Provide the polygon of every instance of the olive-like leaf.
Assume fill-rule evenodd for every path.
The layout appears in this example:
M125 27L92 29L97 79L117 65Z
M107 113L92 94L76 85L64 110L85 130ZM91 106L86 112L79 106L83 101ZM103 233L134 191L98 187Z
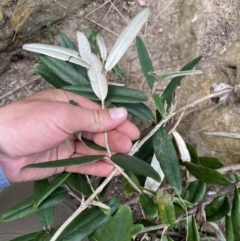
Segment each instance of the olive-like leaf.
M60 33L59 35L60 43L61 46L67 48L77 51L78 51L77 47L75 45L64 33Z
M140 103L147 100L147 96L141 92L137 90L120 86L109 85L108 88L108 94L106 98L106 102L119 103ZM94 94L90 84L82 84L80 85L70 86L66 86L61 89L63 89L88 98L94 101L99 101L99 98Z
M205 207L206 217L207 221L210 222L214 222L219 220L227 215L230 210L230 204L228 198L229 197L223 196L216 198L209 204Z
M34 194L34 195L30 197L19 203L4 213L0 218L0 222L7 222L19 219L39 212L50 208L55 206L63 201L67 195L67 191L63 188L62 187L58 187L57 189L53 191L47 199L43 201L43 202L38 208L34 209L33 206L35 204L36 200L40 198L41 197L41 193Z
M232 208L231 213L232 220L233 230L235 241L240 240L240 208L240 197L239 190L236 186L235 190L234 197L232 204Z
M102 61L104 62L106 60L107 56L107 49L104 37L103 36L101 33L98 33L96 39L97 44L99 48Z
M202 71L198 70L187 70L183 71L177 71L166 74L158 75L157 74L153 72L149 73L154 76L160 80L169 79L175 78L178 77L194 75L198 74L202 74Z
M49 83L56 88L62 88L62 87L67 85L68 83L63 80L51 72L45 65L41 64L35 64L34 67L35 71Z
M151 75L149 75L149 72L153 72L154 71L152 61L149 55L149 53L142 39L138 36L136 38L136 44L138 55L139 60L142 70L143 73L146 81L149 87L152 89L154 84L154 77Z
M175 217L175 212L171 195L167 193L165 195L160 189L157 194L156 200L156 204L158 209L159 218L160 220L163 224L167 224L174 225L176 220Z
M134 237L139 234L144 227L142 224L136 224L132 226L131 229L131 237Z
M154 117L151 110L145 104L141 103L133 103L135 104L129 103L112 103L116 106L119 107L123 107L127 109L128 113L129 114L139 119L144 120L153 120L154 118Z
M228 186L232 183L231 182L227 177L213 169L199 165L194 164L190 162L185 162L185 165L190 173L199 180L207 183L220 185L223 186Z
M153 141L154 151L167 180L175 189L175 191L179 194L181 193L182 189L181 181L180 168L175 148L169 135L165 129L165 128L161 127L154 135L153 137Z
M210 135L224 137L235 139L240 139L240 134L235 133L221 132L206 132L203 134Z
M188 223L187 231L188 235L187 237L187 241L200 241L200 236L198 230L197 224L195 218L193 216L189 216L187 220L188 220L187 225Z
M186 143L186 145L188 149L191 159L192 162L197 164L201 164L199 162L199 159L198 154L195 148L188 143Z
M112 155L111 160L116 164L125 170L133 172L133 173L138 174L149 177L157 181L160 181L160 177L158 173L147 163L142 160L137 158L133 156L130 156L126 154L114 154L116 155Z
M234 241L234 234L232 221L232 217L229 215L228 214L225 218L226 235L226 241Z
M127 206L122 206L117 212L108 222L104 228L101 236L98 241L130 241L131 239L131 234L132 218L132 214L131 209Z
M43 226L45 230L50 230L50 228L54 218L54 213L55 207L54 207L47 209L43 211L37 213L39 220ZM45 190L49 185L49 183L47 179L45 179L41 180L35 181L34 185L34 189L35 193L41 193L45 191Z
M127 26L121 33L111 50L106 61L105 68L106 71L110 71L118 62L124 54L129 46L130 46L132 42L135 38L142 27L147 20L149 16L151 11L150 8L145 8L145 9L136 15L130 22Z
M164 105L164 103L163 103L161 98L160 98L158 94L154 93L153 95L153 99L156 107L157 107L157 109L163 118L164 115L165 117L166 111Z
M68 63L64 62L64 61L53 58L39 54L37 54L38 57L45 66L55 75L64 81L72 85L83 84L87 84L89 83L82 74L79 73L73 66Z
M55 190L72 174L70 173L65 172L60 175L49 185L41 192L41 196L37 199L33 207L36 208L53 192Z
M120 200L116 198L112 198L114 199L109 200L103 203L105 204L111 208L107 215L103 212L102 212L100 208L95 206L83 212L79 215L66 227L58 238L57 240L60 241L70 240L73 241L80 241L87 237L103 224L109 220L111 216L117 209L120 203ZM130 224L129 229L131 226Z
M165 102L166 100L168 108L171 106L171 103L174 92L177 86L178 87L180 85L181 81L184 77L185 76L180 76L172 79L165 89L161 97L162 101ZM181 71L190 70L198 64L202 57L201 56L194 59L183 67L181 70Z
M76 173L72 173L71 176L66 179L66 181L67 185L76 191L81 193L85 196L88 196L92 194L92 191L90 186L85 175Z
M123 78L124 77L124 73L122 69L119 69L121 68L117 65L115 65L112 70L113 73L117 76L121 78Z
M199 163L203 166L208 167L212 169L216 169L220 168L224 166L223 163L216 158L214 157L199 157Z
M105 151L107 149L103 147L98 145L92 141L91 141L81 138L82 143L89 148L95 150L101 151Z
M174 240L170 237L165 235L162 237L162 241L172 241Z
M43 163L30 164L23 167L22 169L31 168L51 168L62 167L73 166L82 165L93 162L99 160L105 156L103 155L94 155L92 156L86 156L73 158L58 160L54 161L42 162Z
M66 61L80 65L87 68L90 66L80 57L79 52L71 49L59 46L45 44L37 43L33 43L31 44L25 44L23 45L23 49L26 50L41 54L58 59L64 61Z
M153 201L147 194L143 193L144 194L141 194L139 198L140 204L144 211L149 217L153 218L157 217L158 213L158 210L154 202Z
M189 193L188 198L182 197L192 203L196 203L202 201L204 198L206 194L206 183L202 182L198 180L192 182L188 185L186 193L187 191L188 195Z
M42 232L36 232L21 236L17 238L15 238L9 241L35 241L35 239L39 234L46 233L45 231L40 231Z

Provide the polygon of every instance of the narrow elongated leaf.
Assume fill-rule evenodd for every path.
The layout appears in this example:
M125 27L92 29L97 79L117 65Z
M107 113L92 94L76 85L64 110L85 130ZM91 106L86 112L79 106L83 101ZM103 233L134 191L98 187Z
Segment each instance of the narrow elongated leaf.
M233 230L235 241L240 240L240 231L239 233L240 227L240 198L239 191L236 187L235 189L234 198L233 200L231 214L232 220Z
M34 67L35 71L49 83L56 88L62 88L62 87L67 85L68 83L61 79L50 71L45 65L41 64L36 64Z
M195 148L189 144L187 142L186 145L190 154L191 158L191 160L193 163L200 164L198 154Z
M62 187L58 187L40 206L36 209L32 208L37 199L41 198L41 194L35 194L32 196L19 203L4 213L0 218L0 222L7 222L19 219L39 212L50 208L55 206L63 201L67 195L67 191L63 188Z
M172 133L177 146L178 151L182 161L185 162L190 162L191 160L191 158L189 152L185 143L185 142L181 136L177 131L173 131Z
M45 232L43 231L39 232L36 232L21 236L22 237L15 238L9 241L35 241L35 239L38 235L40 233Z
M59 46L44 44L36 43L32 43L34 44L25 44L23 45L23 49L37 53L41 54L61 60L66 61L80 65L87 68L90 66L80 57L79 52L71 49Z
M72 85L83 84L88 84L89 82L85 79L83 75L82 75L71 65L61 60L56 59L46 56L38 54L37 55L38 57L45 66L55 75L64 81Z
M155 153L153 156L150 164L154 169L160 176L161 180L161 182L158 182L154 180L151 178L147 177L145 182L144 187L154 191L158 191L156 190L160 187L162 180L163 182L164 177L165 177L158 160L157 159Z
M48 168L65 167L70 166L83 165L89 163L94 162L104 157L104 155L95 155L93 156L88 156L72 158L59 160L54 161L50 161L41 163L31 164L23 167L23 169L28 168Z
M178 161L178 159L175 148L169 135L166 130L162 127L155 133L153 137L153 141L154 151L167 180L175 189L175 191L179 194L181 193L182 189L181 181L180 168Z
M187 222L188 226L187 230L188 232L188 236L187 241L200 241L200 236L198 230L197 224L195 218L193 216L189 216L188 219L188 224Z
M151 73L152 75L157 77L160 80L169 79L178 77L194 75L198 74L202 74L202 71L198 70L186 70L184 71L179 71L168 73L169 74L158 75L155 73Z
M214 222L219 220L227 215L230 210L230 204L228 198L229 197L223 196L221 197L219 197L213 200L210 204L205 207L206 217L208 222Z
M139 119L144 120L153 120L154 118L154 117L151 110L144 104L142 103L133 103L135 104L127 103L113 103L115 106L120 107L125 107L127 109L128 113L129 114Z
M131 209L127 206L122 206L117 212L109 221L104 228L101 236L99 240L100 241L130 241L131 239L131 234L132 218L132 214Z
M50 230L50 228L54 218L54 213L55 207L54 207L47 209L43 211L37 213L39 220L43 226L45 230ZM45 190L49 185L49 183L47 179L42 179L44 180L35 181L34 187L35 193L43 193Z
M160 177L159 175L150 165L143 161L135 157L124 154L116 154L112 156L111 159L114 163L121 167L125 170L130 171L136 174L140 174L141 175L150 177L157 181L160 181Z
M174 225L175 221L175 212L172 200L171 195L167 193L165 194L164 195L162 191L158 191L156 200L156 204L158 209L159 218L161 222L161 223L166 224Z
M108 94L106 100L106 102L120 103L139 103L147 100L147 96L141 92L137 90L119 86L109 85L108 88ZM99 98L94 94L92 89L90 85L88 84L83 84L79 85L71 86L66 86L61 89L63 89L74 93L88 98L95 101L99 101Z
M154 71L152 61L150 57L147 49L144 43L140 37L138 35L136 38L136 44L139 60L142 70L143 73L146 81L149 87L152 89L154 84L154 77L151 75L149 75L149 72L153 72Z
M208 167L212 169L216 169L220 168L224 166L223 163L216 158L212 157L199 157L199 163L203 166Z
M74 189L74 190L79 192L83 194L84 196L88 196L92 194L92 191L90 186L85 175L82 174L72 173L70 177L67 178L66 182L69 186L70 187Z
M97 56L91 52L91 48L87 38L82 32L78 32L77 34L77 38L79 47L79 51L81 56L90 66L88 70L88 74L92 88L94 92L101 101L102 101L106 98L108 90L108 86L107 81L105 77L102 73L102 71L103 67L101 62Z
M240 134L235 133L221 132L206 132L203 134L210 135L224 137L230 138L233 139L240 139Z
M171 103L174 92L176 88L176 87L180 85L181 81L184 77L185 76L181 76L173 78L165 89L161 97L161 98L163 102L166 101L167 103L168 108L169 108ZM190 70L198 64L202 57L201 56L194 59L183 67L181 70L181 71Z
M170 237L165 235L162 237L162 241L175 241Z
M123 69L119 69L121 68L117 65L115 65L112 70L113 73L117 76L121 78L125 77L124 76L124 72L121 70Z
M199 180L208 183L215 184L223 186L229 186L231 183L229 179L227 177L216 171L207 167L206 167L199 165L194 164L190 162L185 162L185 165L190 173L194 176Z
M99 227L104 223L108 221L113 213L116 211L120 203L120 199L115 198L103 203L110 207L111 209L110 211L107 215L103 212L97 207L96 206L89 209L85 211L75 218L67 227L58 238L58 241L70 240L73 241L80 241L82 240L92 233ZM130 224L129 229L131 226Z
M147 194L143 193L144 194L141 194L139 198L140 204L144 211L149 217L153 218L157 217L158 213L158 210L154 202L153 201Z
M63 183L71 174L72 173L70 173L65 172L63 173L57 177L54 181L43 190L43 192L41 192L41 196L37 199L34 205L35 210L47 197Z
M77 47L75 45L64 33L60 33L59 35L60 39L60 45L63 47L68 48L73 50L78 51Z
M97 44L99 48L101 57L103 62L105 62L105 61L107 57L107 49L104 37L103 36L101 33L98 33L96 38Z
M232 217L229 215L228 214L225 218L226 230L226 241L234 241L234 234L233 230Z
M202 182L198 180L195 181L190 183L187 189L186 193L188 193L188 197L187 199L184 195L183 199L185 199L192 203L196 203L202 201L204 198L206 194L206 183Z
M85 145L90 148L94 150L103 151L104 151L107 149L103 147L98 145L92 141L91 141L81 138L81 140L83 143Z
M145 8L145 9L136 15L130 22L127 26L121 33L110 52L106 61L105 68L106 71L110 71L118 62L124 54L133 41L144 24L147 20L150 14L150 8Z
M131 237L134 237L139 234L144 227L142 224L135 224L137 225L133 225L131 228Z
M165 117L166 111L164 105L161 99L158 94L154 93L153 95L153 99L156 107L157 107L157 109L163 118L164 115Z

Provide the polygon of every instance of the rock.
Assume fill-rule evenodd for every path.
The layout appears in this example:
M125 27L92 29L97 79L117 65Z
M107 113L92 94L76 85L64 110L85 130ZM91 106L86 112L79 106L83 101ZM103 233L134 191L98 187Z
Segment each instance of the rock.
M9 61L7 61L7 60L0 57L0 76L2 74L8 69L9 65Z

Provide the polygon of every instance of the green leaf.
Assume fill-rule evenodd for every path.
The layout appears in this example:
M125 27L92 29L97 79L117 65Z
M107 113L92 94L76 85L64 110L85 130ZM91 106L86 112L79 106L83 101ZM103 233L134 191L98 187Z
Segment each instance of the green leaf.
M153 220L145 219L141 219L139 220L134 224L141 224L145 227L149 227L157 225ZM150 234L155 234L159 231L157 230L153 230L148 232Z
M192 162L198 164L199 164L199 159L198 154L195 148L189 144L187 142L186 144L187 148L189 152L191 159Z
M42 231L40 232L36 232L21 236L17 238L15 238L9 241L35 241L35 239L38 235L39 234L43 232L44 232L46 231Z
M35 71L49 83L56 88L62 88L62 87L67 85L67 82L64 81L50 71L45 65L41 64L36 64L34 67Z
M147 96L141 92L137 90L124 87L120 86L109 85L108 88L108 93L106 98L106 102L121 103L139 103L147 100ZM95 94L94 94L90 84L80 84L82 85L66 86L62 88L62 89L66 90L85 97L95 101L99 101L99 100Z
M166 100L168 108L171 106L171 103L174 92L176 88L176 87L180 86L181 80L185 77L183 76L179 76L181 77L176 77L172 79L165 89L161 97L163 104ZM198 64L202 57L201 56L194 59L183 67L181 70L181 71L190 70L196 66Z
M153 154L154 150L153 145L153 137L150 137L140 148L134 155L136 157L140 159L141 157L141 160L147 161Z
M53 168L62 167L73 166L82 165L93 162L99 160L105 156L103 155L94 155L92 156L86 156L73 158L57 160L55 161L51 161L40 163L32 164L24 166L22 169L31 168Z
M200 241L200 236L198 230L197 224L195 218L193 216L189 216L188 219L188 227L187 232L188 230L188 236L187 241Z
M153 120L154 118L154 117L151 110L144 104L142 103L133 103L135 104L127 103L113 103L115 106L120 107L125 107L127 109L128 113L129 114L139 119L144 120Z
M99 227L110 219L111 215L116 211L120 203L120 199L115 198L103 203L110 207L111 209L109 213L110 214L106 214L100 210L101 209L95 206L83 212L72 221L64 230L60 236L59 235L58 241L63 241L67 240L76 241L80 241L87 237L92 233ZM129 225L130 229L131 225Z
M202 71L196 70L187 70L183 71L177 71L161 75L157 75L157 78L161 80L168 79L170 79L178 77L190 76L191 75L202 74ZM157 74L153 73L154 76Z
M226 241L234 241L234 234L233 230L232 217L229 215L228 214L225 218L226 232Z
M205 207L206 217L208 222L214 222L219 220L228 214L228 213L230 209L230 204L228 198L229 197L223 196L221 197L215 198L212 202Z
M136 174L139 174L145 176L150 177L155 180L160 182L160 177L158 173L147 163L135 157L127 155L128 154L116 154L111 157L111 160L116 164L122 168L127 171L130 171Z
M189 193L189 195L187 199L184 197L182 198L185 199L192 203L197 203L201 201L205 198L206 192L206 183L202 182L198 180L195 181L190 183L187 188L187 193Z
M99 241L130 241L131 239L131 234L132 218L132 214L131 209L127 206L122 206L117 212L108 222L104 228L104 229L100 238Z
M42 204L36 209L32 208L37 199L41 198L41 193L35 194L32 196L19 203L7 211L0 217L0 221L3 222L7 222L19 219L39 212L50 208L55 206L60 203L64 200L67 194L67 192L64 188L60 187L59 187L45 200L44 200Z
M117 65L116 64L112 70L113 73L117 76L121 78L125 77L124 76L124 71L123 73L122 69L119 69L121 68Z
M36 201L33 208L35 208L36 209L47 197L63 183L71 174L72 173L70 173L65 172L60 175L49 185L42 191L40 196Z
M216 158L212 157L199 157L199 163L203 166L208 167L212 169L216 169L220 168L224 166L223 163Z
M39 220L43 226L45 230L50 230L50 228L54 218L54 213L55 207L54 207L47 209L43 211L37 213ZM44 180L35 181L34 186L35 193L42 193L44 192L47 187L48 189L49 183L47 179L42 179Z
M231 183L228 178L223 175L220 173L210 168L199 165L194 164L189 162L187 162L184 163L190 173L199 180L206 183L215 184L223 186L229 186Z
M167 193L165 194L164 195L162 191L158 191L156 201L160 221L164 224L167 224L174 225L176 220L175 217L175 212L173 204L171 195Z
M158 210L154 202L153 201L147 194L143 193L144 194L141 194L139 198L140 204L144 211L149 217L153 218L157 217L158 213Z
M64 81L72 85L85 84L89 83L88 82L84 77L84 76L79 73L73 66L68 63L64 61L60 60L50 57L39 54L37 54L38 57L45 66L55 75Z
M182 189L181 181L180 168L175 148L169 135L165 129L165 128L161 127L153 136L153 144L155 153L163 172L164 173L167 180L175 189L175 191L179 194L181 193Z
M81 141L82 139L83 144L90 148L91 149L101 151L106 151L106 148L103 147L98 145L92 141L87 140L82 138Z
M236 186L235 190L234 197L232 204L232 209L231 214L232 220L233 230L235 241L236 241L240 240L240 198L239 191Z
M136 38L136 44L139 60L142 70L143 73L149 87L152 89L154 84L154 77L151 75L149 75L149 72L154 72L152 61L150 57L147 49L144 43L140 37L138 35Z
M165 235L162 237L162 241L175 241L170 237Z
M131 237L134 237L139 234L144 227L142 224L135 224L137 225L133 225L131 228Z
M166 111L164 107L164 104L162 100L159 96L159 95L155 93L153 94L153 98L156 108L157 106L157 109L163 118L164 115L165 117Z
M231 173L229 177L229 181L230 180L233 182L238 182L240 179L239 175L238 175L235 173Z
M88 196L92 194L92 191L90 186L85 175L82 174L72 173L70 177L68 177L66 181L67 185L76 191L77 191L81 193L85 196Z

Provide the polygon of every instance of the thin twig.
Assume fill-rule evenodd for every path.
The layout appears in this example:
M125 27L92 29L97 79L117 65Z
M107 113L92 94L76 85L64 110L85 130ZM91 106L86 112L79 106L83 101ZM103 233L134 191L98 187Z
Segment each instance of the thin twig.
M21 86L17 88L16 88L13 90L7 93L0 97L0 100L3 99L9 95L10 95L22 88L35 81L41 78L41 76L39 76L34 79L30 81L25 84L24 84Z
M102 183L88 199L72 214L59 228L55 234L53 236L50 241L56 241L59 236L68 225L83 211L89 206L94 199L103 189L111 180L114 176L118 170L116 169L118 168L114 168L108 176Z
M156 21L159 16L172 4L173 0L171 0L165 8L155 17L153 21Z

